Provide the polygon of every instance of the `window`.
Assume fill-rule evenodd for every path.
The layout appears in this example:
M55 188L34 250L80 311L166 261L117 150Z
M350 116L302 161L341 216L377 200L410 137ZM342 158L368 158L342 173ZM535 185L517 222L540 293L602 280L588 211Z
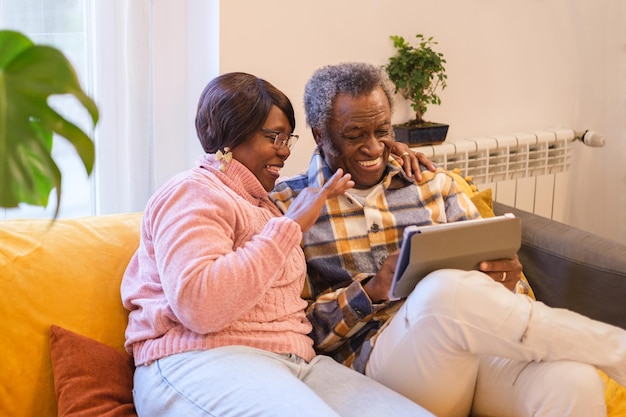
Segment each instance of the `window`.
M73 97L53 97L49 104L86 132L96 141L96 160L93 173L89 178L72 146L63 138L56 138L53 144L53 155L62 172L62 198L59 217L68 217L141 211L156 188L174 174L192 166L202 151L195 134L194 120L198 97L208 80L218 74L219 66L219 0L179 0L175 2L146 0L118 1L90 0L0 0L0 27L17 30L27 35L36 43L53 45L63 51L75 68L83 88L96 102L101 116L92 134L89 116ZM24 205L16 209L0 210L0 218L33 217L51 217L55 206L54 189L47 209Z
M87 47L89 38L88 28L89 2L84 0L0 0L0 28L5 29L12 29L23 33L36 43L51 45L61 50L71 62L77 73L83 89L89 93L92 89L88 82L92 79L90 60ZM81 161L70 143L63 138L55 137L53 144L53 155L62 173L62 196L59 217L74 217L93 213L92 180L87 176ZM50 98L49 104L66 118L76 124L93 138L87 113L72 96L56 96ZM0 218L45 217L52 217L56 203L56 190L52 190L47 209L23 204L17 209L1 209Z

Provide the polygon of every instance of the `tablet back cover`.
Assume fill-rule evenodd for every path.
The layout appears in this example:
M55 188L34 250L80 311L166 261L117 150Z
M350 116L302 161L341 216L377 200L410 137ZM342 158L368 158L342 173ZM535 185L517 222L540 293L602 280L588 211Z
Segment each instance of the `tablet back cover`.
M495 217L426 226L410 226L405 229L403 243L391 289L391 298L396 299L408 296L413 289L422 278L431 272L441 269L454 269L469 270L476 269L481 261L508 258L512 258L518 251L521 245L521 219L509 214Z

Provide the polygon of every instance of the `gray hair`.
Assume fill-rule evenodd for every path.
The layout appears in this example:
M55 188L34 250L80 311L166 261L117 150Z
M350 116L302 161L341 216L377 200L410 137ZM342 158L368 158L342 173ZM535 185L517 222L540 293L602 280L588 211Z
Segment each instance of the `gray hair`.
M328 127L332 114L332 108L335 98L340 94L346 93L353 97L357 97L368 94L378 87L382 88L389 102L390 107L393 113L394 87L384 69L367 63L342 63L335 65L329 65L316 70L305 86L304 102L307 124L313 129L318 129L323 136L328 137Z

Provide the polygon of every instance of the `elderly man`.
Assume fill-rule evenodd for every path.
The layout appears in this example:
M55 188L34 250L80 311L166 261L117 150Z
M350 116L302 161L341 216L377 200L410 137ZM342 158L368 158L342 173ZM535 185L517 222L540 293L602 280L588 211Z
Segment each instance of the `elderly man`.
M304 295L310 302L308 313L317 350L393 388L439 416L495 415L500 416L606 416L603 385L595 367L602 369L622 384L626 383L626 331L568 311L550 308L514 291L522 270L518 258L483 262L480 271L439 270L425 277L406 300L393 302L387 299L404 228L413 224L424 225L468 220L480 217L476 208L444 170L422 172L417 180L406 175L389 153L394 144L391 121L393 92L383 70L370 64L352 63L325 67L316 71L305 87L305 111L317 146L307 172L277 184L271 198L285 212L297 194L307 186L321 186L339 167L351 174L356 186L344 194L328 200L315 226L303 235L303 245L309 269Z

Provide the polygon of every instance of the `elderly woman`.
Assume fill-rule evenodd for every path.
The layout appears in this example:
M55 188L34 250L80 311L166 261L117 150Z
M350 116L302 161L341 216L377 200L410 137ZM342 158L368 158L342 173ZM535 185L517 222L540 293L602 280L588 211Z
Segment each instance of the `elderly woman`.
M339 170L323 187L307 189L283 216L267 196L298 137L293 134L295 124L293 108L288 98L268 82L246 73L229 73L216 78L207 85L200 99L196 121L198 136L205 152L195 168L174 177L156 192L147 205L142 222L140 246L129 264L122 283L123 304L130 312L125 347L133 354L136 365L134 384L136 408L140 416L326 416L424 416L432 415L395 392L325 356L316 356L309 335L312 328L304 313L306 302L300 297L307 267L300 245L303 232L312 226L327 198L342 193L355 184Z

